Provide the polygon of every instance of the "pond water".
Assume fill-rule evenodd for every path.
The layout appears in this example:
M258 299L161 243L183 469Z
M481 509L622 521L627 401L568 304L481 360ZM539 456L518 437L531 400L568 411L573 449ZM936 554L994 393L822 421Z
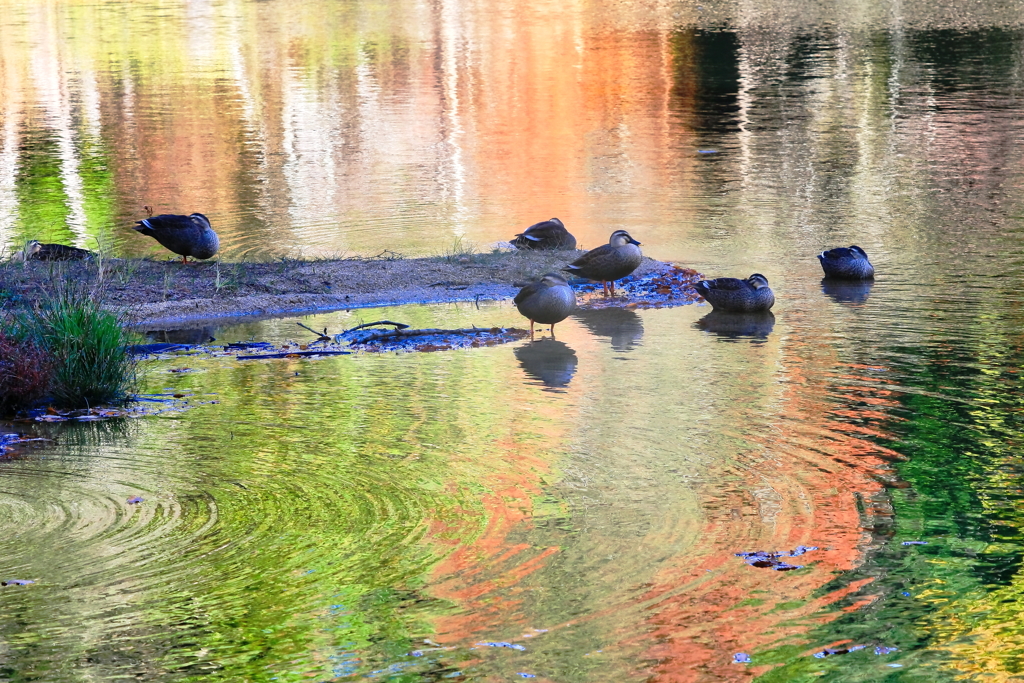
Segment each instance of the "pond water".
M8 250L33 237L135 256L161 252L129 229L147 203L159 211L207 213L223 237L225 259L380 253L437 254L461 241L485 248L532 223L558 215L588 248L625 226L647 253L716 275L766 274L778 296L773 318L741 323L709 317L709 307L587 311L558 326L557 339L445 352L260 361L195 356L146 362L145 391L185 394L189 407L153 417L77 425L18 425L54 442L0 463L0 578L35 581L0 588L0 681L512 680L591 681L1012 680L1024 672L1024 467L1022 169L1024 9L1019 2L736 2L302 2L221 0L108 2L0 0L0 241ZM383 317L427 328L522 324L510 302L356 310L302 318L305 325L334 331ZM867 249L879 275L874 284L839 287L822 282L816 252L855 243ZM291 318L206 330L221 341L309 339ZM736 553L803 550L785 571L755 566Z

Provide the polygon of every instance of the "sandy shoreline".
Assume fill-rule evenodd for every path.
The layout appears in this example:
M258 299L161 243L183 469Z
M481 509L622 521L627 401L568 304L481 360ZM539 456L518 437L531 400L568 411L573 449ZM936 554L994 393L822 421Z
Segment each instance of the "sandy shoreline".
M97 292L105 308L125 312L133 324L141 326L188 327L206 322L402 304L504 299L512 297L523 284L548 272L558 271L583 251L516 251L411 259L387 257L307 261L290 259L267 262L211 262L184 265L177 261L138 259L102 259L72 262L7 261L0 266L0 298L9 306L29 305L58 281L74 281ZM645 277L669 271L672 265L646 258L634 275Z

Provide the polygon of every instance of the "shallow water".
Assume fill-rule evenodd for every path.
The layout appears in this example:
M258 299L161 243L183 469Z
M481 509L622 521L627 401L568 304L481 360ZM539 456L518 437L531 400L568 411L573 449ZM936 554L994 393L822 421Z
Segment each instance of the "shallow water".
M67 241L120 254L160 253L127 228L147 203L162 211L204 211L222 233L225 258L392 251L426 256L455 248L457 238L483 247L555 214L590 248L626 226L649 254L717 275L766 274L779 300L771 317L741 320L708 317L708 307L588 311L557 326L557 339L451 352L261 361L181 357L149 363L145 389L192 395L188 410L131 421L32 427L55 442L0 464L0 577L36 581L0 589L0 676L12 680L331 680L335 678L594 681L1009 680L1023 667L1021 425L1021 7L1016 3L921 3L617 4L230 2L32 3L0 3L0 240L11 248L28 238ZM302 320L333 331L383 317L425 327L522 324L512 305L480 303L339 312ZM868 250L880 276L873 285L823 284L815 252L854 242ZM307 339L292 318L210 330L219 341ZM787 562L805 567L786 573L750 566L736 552L793 550L818 547ZM827 647L864 649L816 658Z

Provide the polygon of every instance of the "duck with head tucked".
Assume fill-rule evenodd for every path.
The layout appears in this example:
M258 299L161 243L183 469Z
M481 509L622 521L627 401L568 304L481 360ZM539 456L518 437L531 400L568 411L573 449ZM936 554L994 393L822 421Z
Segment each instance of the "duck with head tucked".
M769 310L775 303L774 295L765 276L755 273L745 279L729 278L721 278L701 281L694 285L699 294L707 300L715 310L731 312L749 313Z
M609 243L587 252L567 266L565 270L575 275L592 280L601 280L603 287L603 293L607 295L610 287L611 296L614 296L614 281L630 275L642 262L642 253L639 248L640 244L626 230L617 230L610 235Z
M190 216L165 214L150 217L137 222L133 229L144 235L151 236L164 247L182 257L182 263L186 263L189 256L195 259L208 259L214 256L219 248L219 239L205 215L193 212Z
M523 287L513 300L522 315L530 320L530 334L532 340L534 333L534 323L550 324L553 338L555 324L565 319L576 307L575 294L564 277L556 273L548 273L539 280Z
M520 249L557 250L575 250L577 243L575 237L569 233L562 222L557 217L532 225L521 233L517 234L510 243Z
M836 248L822 252L817 256L827 278L854 280L862 280L873 279L874 269L865 251L858 246L852 245L847 248Z
M12 258L17 261L37 260L42 261L61 261L82 260L94 257L93 253L87 250L62 244L53 244L41 243L35 240L28 241L24 249L15 253Z

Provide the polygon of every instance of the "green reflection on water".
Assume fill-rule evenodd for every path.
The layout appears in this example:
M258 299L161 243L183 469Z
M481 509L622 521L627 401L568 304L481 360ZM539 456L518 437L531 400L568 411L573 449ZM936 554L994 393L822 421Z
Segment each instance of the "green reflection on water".
M61 149L63 145L75 147L75 141L61 141L58 134L42 128L29 128L23 131L24 141L20 148L21 157L15 187L19 202L14 245L19 247L27 240L83 245L91 250L103 246L104 234L115 220L116 191L113 171L99 141L87 139L78 142L79 149L69 152ZM73 161L75 186L68 187L69 160ZM74 233L71 224L81 224L81 234ZM72 215L79 210L82 215Z
M457 547L471 546L488 522L487 492L499 479L515 481L540 497L539 472L525 471L505 453L514 405L504 398L512 353L506 349L481 349L462 353L389 356L365 355L314 361L242 362L220 359L160 361L148 374L149 390L195 391L197 403L215 390L217 405L198 405L183 414L137 422L131 438L98 443L87 436L66 444L56 460L81 469L76 480L45 494L69 513L98 524L124 493L76 509L75 496L94 496L108 488L141 493L147 501L114 526L70 545L22 558L22 574L39 577L39 591L5 594L0 630L12 663L3 673L16 681L51 675L72 681L89 670L113 676L140 670L162 679L303 680L313 672L322 678L409 662L419 670L450 670L437 656L409 657L414 638L433 634L433 622L457 607L420 591L433 566ZM547 431L550 417L516 418L518 442L528 443ZM54 594L70 596L73 609L45 605ZM61 675L59 661L75 662ZM90 621L86 634L79 633L82 620ZM193 373L169 373L184 365Z
M945 343L935 350L893 347L887 351L907 364L893 368L906 390L888 426L894 440L883 443L908 457L895 465L901 484L887 491L892 510L891 526L875 529L878 549L862 567L838 577L822 594L865 578L871 582L834 607L851 607L871 598L848 613L834 612L834 620L810 633L804 647L790 646L758 654L754 664L782 664L758 679L767 681L840 680L844 681L907 680L929 681L981 676L1002 680L1024 673L1024 577L1022 573L1024 510L1021 502L1019 444L1023 432L1019 369L1024 358L998 325L972 344ZM861 651L819 659L806 655L837 643L868 645ZM878 655L874 646L899 647L897 652Z

